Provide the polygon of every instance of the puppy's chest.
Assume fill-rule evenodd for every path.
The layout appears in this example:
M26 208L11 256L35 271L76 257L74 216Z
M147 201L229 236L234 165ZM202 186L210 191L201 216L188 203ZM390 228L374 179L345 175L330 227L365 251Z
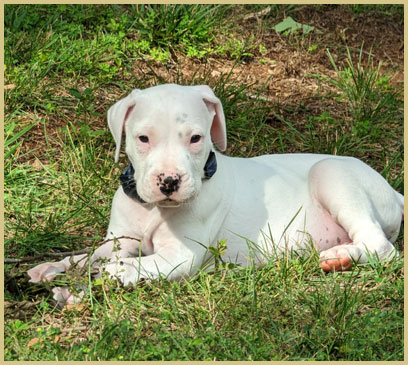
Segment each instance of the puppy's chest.
M165 222L166 214L165 214L155 207L150 210L146 209L138 214L135 218L134 223L139 236L142 242L142 250L144 255L148 255L153 254L155 250L154 243L154 239L157 233L162 227Z

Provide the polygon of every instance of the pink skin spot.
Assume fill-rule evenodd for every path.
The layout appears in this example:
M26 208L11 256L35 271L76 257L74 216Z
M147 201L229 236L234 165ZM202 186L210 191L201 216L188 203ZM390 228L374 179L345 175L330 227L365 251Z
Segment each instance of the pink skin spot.
M352 260L349 256L345 256L343 257L335 258L327 260L324 260L320 262L320 267L321 267L323 271L327 272L346 271L350 270L352 268L353 262L352 264Z

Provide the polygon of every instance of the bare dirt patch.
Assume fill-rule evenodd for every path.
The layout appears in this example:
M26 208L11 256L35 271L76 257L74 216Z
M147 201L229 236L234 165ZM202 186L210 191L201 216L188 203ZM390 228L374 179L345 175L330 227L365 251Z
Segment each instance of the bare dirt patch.
M286 36L276 32L272 27L282 19L268 17L265 13L248 17L239 6L234 11L234 17L241 16L241 32L234 34L239 39L248 39L253 36L257 44L266 47L266 52L261 54L256 47L252 50L253 56L238 61L225 57L209 57L205 59L192 59L174 51L172 59L163 64L146 60L134 60L132 66L133 76L122 76L131 85L137 86L136 78L146 85L155 84L161 79L167 82L176 82L180 79L187 83L197 75L202 75L208 84L216 84L220 77L231 74L230 82L236 85L243 84L248 85L249 97L257 95L261 91L260 97L269 102L284 117L288 109L302 111L296 115L298 126L302 126L308 115L319 115L326 110L333 116L345 117L337 104L329 98L320 98L321 93L335 95L337 91L327 84L323 84L315 75L335 77L335 73L327 55L328 48L336 63L341 66L346 60L346 45L357 62L360 47L364 44L363 66L367 59L370 51L375 62L386 62L383 70L392 72L392 82L398 87L403 87L403 25L396 15L360 14L353 14L347 6L330 5L324 6L306 5L298 8L292 16L300 23L313 26L319 32L312 32L306 35L299 34ZM91 117L88 122L92 129L106 128L106 111L110 105L124 95L122 90L107 85L94 91L96 108L101 117ZM42 156L42 148L50 148L44 142L44 125L39 123L29 134L21 149L21 155L36 148L35 156ZM58 152L59 141L57 137L66 124L66 120L45 116L49 144ZM66 118L75 122L78 118L74 105L71 109L62 112ZM65 86L54 85L55 93L62 97L69 97ZM85 84L79 87L85 88L90 86ZM27 159L33 158L28 154Z

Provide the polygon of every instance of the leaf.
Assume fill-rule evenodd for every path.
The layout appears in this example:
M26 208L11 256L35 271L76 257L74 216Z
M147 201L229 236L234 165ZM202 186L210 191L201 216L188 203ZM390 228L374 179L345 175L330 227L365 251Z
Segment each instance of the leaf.
M75 311L80 312L85 308L84 304L80 303L76 303L74 304L66 304L63 308L64 311Z
M98 278L93 281L93 286L102 286L104 284L104 280L102 278Z
M309 25L304 24L302 25L301 25L303 33L306 34L307 34L315 29L313 26L309 26Z
M200 339L195 339L191 344L194 346L200 345L203 341Z
M41 340L38 338L33 338L28 342L27 347L28 348L29 348L38 343Z
M77 99L81 99L82 97L82 95L80 91L75 88L70 88L69 91L69 93Z
M293 18L289 17L288 17L274 27L275 31L281 33L279 32L283 32L287 30L289 34L290 33L294 32L297 30L301 29L303 33L303 34L307 34L316 29L312 26L307 25L296 22Z
M91 132L88 134L92 137L96 137L106 134L106 131L104 130L96 130Z
M290 29L290 31L293 31L297 29L301 28L301 24L293 20L294 19L290 17L286 17L282 22L278 24L274 27L275 31L280 32L282 32L288 29Z
M6 126L6 131L5 146L7 147L9 146L26 133L38 123L40 121L37 121L30 125L25 128L19 132L15 134L10 138L9 138L12 133L13 132L15 127L15 123L10 124L7 128Z

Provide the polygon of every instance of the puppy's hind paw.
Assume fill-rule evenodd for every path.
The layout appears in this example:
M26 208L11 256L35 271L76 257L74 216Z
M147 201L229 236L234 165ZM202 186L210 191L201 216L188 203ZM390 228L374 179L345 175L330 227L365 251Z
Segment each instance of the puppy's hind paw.
M61 308L65 306L66 305L73 304L77 304L81 302L81 301L84 296L84 291L79 292L77 295L75 295L69 291L70 290L66 287L55 287L52 289L53 295L53 299L57 301L57 305Z
M324 272L342 271L346 271L351 269L353 265L353 260L350 254L349 249L350 245L339 245L325 251L321 252L320 257L320 266Z

